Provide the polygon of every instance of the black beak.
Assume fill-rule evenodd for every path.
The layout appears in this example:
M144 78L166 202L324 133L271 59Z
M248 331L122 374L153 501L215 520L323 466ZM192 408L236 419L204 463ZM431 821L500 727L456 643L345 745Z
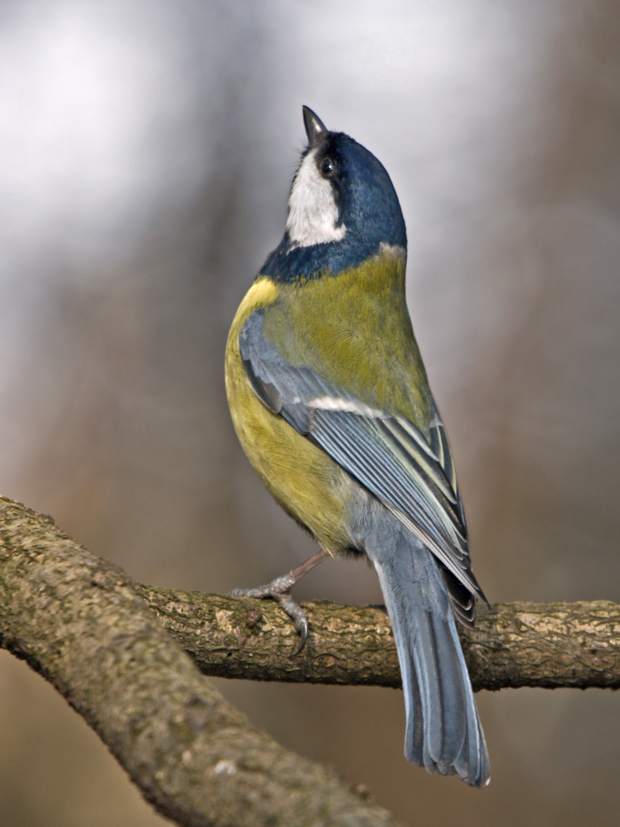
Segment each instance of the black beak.
M307 134L309 149L315 148L320 142L322 138L328 131L323 123L313 111L306 106L302 106L305 129Z

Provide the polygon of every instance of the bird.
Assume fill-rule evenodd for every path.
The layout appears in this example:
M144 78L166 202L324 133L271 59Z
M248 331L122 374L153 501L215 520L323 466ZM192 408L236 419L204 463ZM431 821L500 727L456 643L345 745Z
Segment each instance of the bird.
M240 444L264 485L286 512L315 538L320 549L305 562L265 586L231 592L234 596L273 597L293 619L301 637L300 652L308 635L308 616L289 594L292 584L317 564L334 555L366 556L377 572L394 635L403 685L406 717L405 754L407 761L442 775L456 775L475 788L490 781L488 752L456 626L474 626L478 599L489 605L472 571L466 522L447 433L432 395L412 327L405 296L407 237L404 219L394 186L384 166L370 151L345 133L329 131L310 107L302 107L307 144L291 184L285 232L280 244L267 258L236 312L226 345L225 370L229 408Z

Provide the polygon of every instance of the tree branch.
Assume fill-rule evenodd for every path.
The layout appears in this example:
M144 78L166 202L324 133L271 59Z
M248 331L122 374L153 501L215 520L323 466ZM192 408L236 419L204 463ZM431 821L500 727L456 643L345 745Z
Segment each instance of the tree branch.
M351 607L316 601L304 604L310 620L310 635L305 649L298 657L290 657L298 645L298 636L289 618L273 602L136 586L173 638L187 651L204 674L230 678L355 685L375 685L397 687L401 685L396 651L388 617L383 607ZM494 604L491 610L482 610L475 630L459 630L475 690L496 690L509 687L580 688L620 688L620 605L607 601L541 604L528 603Z
M157 811L186 827L256 827L260 825L364 827L396 826L391 816L342 782L333 770L289 752L265 734L258 732L211 687L187 656L169 637L119 568L91 554L57 529L51 519L0 497L0 645L26 661L54 685L96 731Z

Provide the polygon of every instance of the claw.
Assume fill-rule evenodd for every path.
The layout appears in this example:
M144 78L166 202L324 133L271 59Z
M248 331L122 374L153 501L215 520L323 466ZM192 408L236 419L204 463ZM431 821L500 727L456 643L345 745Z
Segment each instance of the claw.
M298 628L296 623L296 628L300 635L300 642L297 648L290 657L293 658L297 656L301 653L305 646L307 641L308 635L308 624L307 619L301 623L301 628Z
M308 618L306 613L295 601L289 593L291 588L298 579L329 556L328 552L321 550L290 572L275 579L269 584L252 589L235 589L230 593L232 597L247 597L261 599L270 598L276 600L281 607L294 622L295 628L301 637L299 645L291 657L295 657L301 653L305 646L308 638Z
M297 656L303 649L307 641L309 621L306 613L302 608L292 597L287 591L273 596L290 618L294 621L295 629L300 635L301 640L298 647L291 657Z

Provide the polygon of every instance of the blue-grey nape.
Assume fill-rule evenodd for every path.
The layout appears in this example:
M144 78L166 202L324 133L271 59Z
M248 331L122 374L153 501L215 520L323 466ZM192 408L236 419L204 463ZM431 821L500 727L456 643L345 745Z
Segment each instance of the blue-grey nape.
M380 242L369 244L363 241L345 237L342 241L319 244L308 247L293 247L286 233L280 244L268 257L260 271L261 275L266 275L276 281L285 282L294 281L300 277L311 279L327 275L335 276L347 269L361 265L364 261L380 252Z

